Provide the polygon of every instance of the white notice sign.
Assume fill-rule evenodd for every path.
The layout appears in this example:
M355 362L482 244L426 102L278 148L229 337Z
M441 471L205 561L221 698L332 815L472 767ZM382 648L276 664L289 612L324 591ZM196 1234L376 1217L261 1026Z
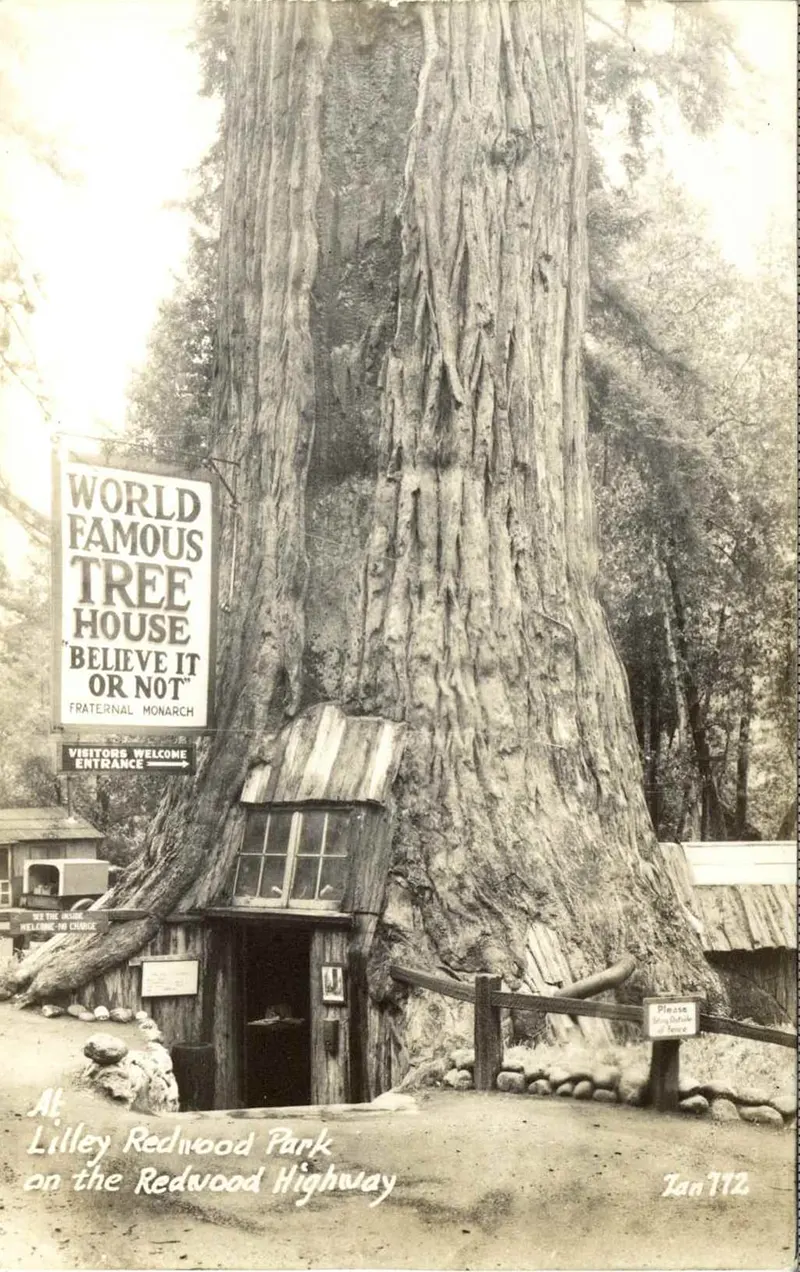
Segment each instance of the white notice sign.
M199 961L190 959L165 959L152 961L142 960L142 979L141 994L142 998L177 996L190 996L198 994Z
M700 1017L700 1005L703 1000L701 996L663 996L658 998L647 998L643 1000L645 1036L650 1039L659 1039L680 1038L694 1036L699 1033Z

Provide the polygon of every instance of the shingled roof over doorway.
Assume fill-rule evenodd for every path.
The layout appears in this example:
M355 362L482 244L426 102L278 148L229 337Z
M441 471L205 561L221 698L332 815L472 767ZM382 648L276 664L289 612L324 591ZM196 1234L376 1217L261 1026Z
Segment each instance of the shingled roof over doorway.
M269 759L255 765L248 774L241 797L242 803L255 805L317 801L329 803L387 803L402 758L405 730L404 724L378 717L347 716L336 704L322 704L305 711L277 735Z

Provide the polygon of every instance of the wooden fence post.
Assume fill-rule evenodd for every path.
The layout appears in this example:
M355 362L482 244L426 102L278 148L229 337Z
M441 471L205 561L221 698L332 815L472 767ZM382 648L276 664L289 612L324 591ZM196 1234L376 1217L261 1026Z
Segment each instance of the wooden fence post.
M494 1089L496 1077L500 1070L502 1062L501 1016L499 1007L494 1007L491 1002L491 993L501 988L501 977L480 972L475 978L474 1040L475 1044L474 1085L477 1091L490 1091Z
M651 1105L656 1109L663 1112L676 1111L679 1105L679 1067L680 1039L661 1039L652 1041L651 1063L649 1080Z

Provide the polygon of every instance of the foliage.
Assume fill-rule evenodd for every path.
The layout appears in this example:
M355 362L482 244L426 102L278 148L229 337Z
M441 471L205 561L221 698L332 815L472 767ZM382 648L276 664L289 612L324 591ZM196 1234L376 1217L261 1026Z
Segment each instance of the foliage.
M602 532L604 598L628 674L653 819L660 836L732 837L777 831L792 783L793 553L791 526L795 380L789 245L775 244L756 276L749 280L723 259L699 213L665 172L644 128L627 128L626 181L614 185L599 162L594 163L590 218L593 252L587 365L590 413L590 450ZM640 92L652 104L665 89L663 57L648 64L639 56ZM759 761L755 789L748 792L751 753ZM690 113L689 122L705 128L707 117ZM614 101L607 84L604 103Z
M200 193L191 206L197 222L192 230L185 276L178 281L172 296L162 304L149 344L149 355L143 368L136 374L129 389L128 438L130 448L168 461L177 455L182 463L196 465L203 459L211 409L216 303L216 276L218 245L216 221L219 192L219 153L216 147L207 157L200 172Z

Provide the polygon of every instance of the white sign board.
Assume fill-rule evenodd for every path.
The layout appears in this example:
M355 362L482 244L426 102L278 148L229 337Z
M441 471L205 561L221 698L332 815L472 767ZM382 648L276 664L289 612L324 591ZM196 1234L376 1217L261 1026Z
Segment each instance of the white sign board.
M181 996L192 996L198 994L199 961L188 959L166 959L142 960L142 973L141 994L142 998Z
M700 1007L703 997L681 996L664 996L656 998L647 998L643 999L645 1036L650 1039L664 1039L690 1037L698 1034L700 1025Z
M214 655L215 493L211 478L167 475L64 459L55 464L53 591L55 602L54 724L57 728L84 733L90 729L126 733L134 730L184 732L209 728Z

